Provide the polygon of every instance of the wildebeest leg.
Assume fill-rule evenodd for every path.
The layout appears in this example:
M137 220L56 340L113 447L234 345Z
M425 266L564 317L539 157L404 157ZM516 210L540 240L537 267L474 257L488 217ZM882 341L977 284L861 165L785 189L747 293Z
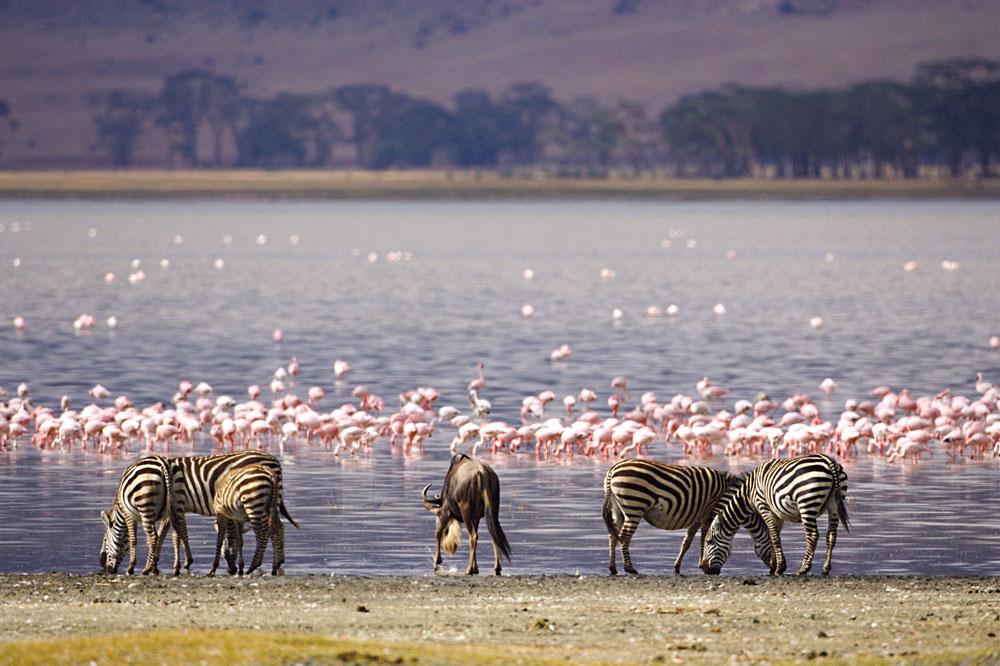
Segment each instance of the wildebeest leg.
M470 555L468 567L466 571L466 575L475 575L479 573L476 557L476 552L478 537L478 527L479 519L466 522L466 526L469 536Z
M439 569L442 563L441 546L442 539L446 531L448 521L440 519L437 522L437 526L435 532L435 545L434 566L435 570Z
M684 556L689 549L698 530L702 525L696 523L688 528L679 553L674 564L674 574L680 574L681 563ZM703 540L704 538L704 530L703 528Z

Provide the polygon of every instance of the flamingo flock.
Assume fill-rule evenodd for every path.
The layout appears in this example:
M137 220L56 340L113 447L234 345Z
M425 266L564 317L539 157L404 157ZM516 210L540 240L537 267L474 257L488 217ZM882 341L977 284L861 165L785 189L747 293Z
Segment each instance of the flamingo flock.
M327 391L319 386L309 386L304 400L291 391L302 367L296 357L277 369L267 384L272 398L264 402L260 383L247 386L245 400L217 394L209 383L181 380L171 401L137 407L126 395L116 395L98 383L87 392L93 401L76 411L69 396L63 396L58 410L34 403L27 383L22 382L10 399L0 402L0 449L15 448L26 442L41 449L58 448L107 453L136 449L167 450L175 446L193 446L198 437L211 437L220 449L287 447L299 444L330 446L335 455L368 455L382 442L405 453L422 450L437 431L448 431L450 450L493 455L527 453L538 457L601 456L608 459L664 455L666 447L678 447L683 455L693 457L724 456L791 457L817 451L845 458L865 455L914 463L937 454L954 458L1000 456L1000 388L977 375L974 395L964 396L945 390L932 396L912 396L907 388L876 387L863 399L847 399L837 419L823 419L819 406L804 392L775 401L764 395L727 402L730 391L703 377L692 394L677 393L662 403L651 390L643 392L634 405L626 377L616 375L606 384L608 412L602 413L598 392L586 386L560 399L553 389L524 396L516 420L498 420L487 397L483 364L477 364L477 377L468 383L468 409L438 404L442 393L431 387L414 387L398 394L398 407L388 411L386 400L359 384L350 389L350 399L327 409ZM332 371L340 383L350 370L350 363L338 358ZM818 384L828 402L838 387L830 377ZM0 387L0 400L8 394Z

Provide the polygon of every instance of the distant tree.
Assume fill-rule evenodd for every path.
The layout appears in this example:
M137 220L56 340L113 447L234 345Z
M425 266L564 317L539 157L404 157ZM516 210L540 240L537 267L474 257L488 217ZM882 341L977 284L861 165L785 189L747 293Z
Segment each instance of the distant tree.
M891 165L907 178L917 177L921 155L930 145L929 135L920 118L913 89L909 86L889 81L874 81L851 86L842 93L849 116L849 141L857 159L870 159L875 165L875 177L881 176L883 163Z
M18 122L11 116L9 103L4 99L0 99L0 118L6 119L6 124L11 131L16 130L18 126ZM0 147L1 149L3 144L0 140Z
M268 168L311 166L323 166L329 164L332 148L339 136L339 129L329 113L324 96L280 94L272 98L263 100L245 100L243 104L242 121L236 132L239 156L238 164L242 166L256 166Z
M504 141L504 136L509 133L514 121L513 115L503 106L495 102L489 94L481 90L469 89L456 94L454 99L452 147L453 161L460 166L471 167L497 166Z
M375 127L372 140L367 149L365 165L370 168L381 169L393 167L419 167L429 165L438 150L444 151L452 142L455 127L453 118L443 107L427 101L398 96L392 105L383 112Z
M610 167L614 152L621 141L624 130L623 124L615 115L613 110L601 104L595 97L589 96L575 99L561 106L559 116L559 127L557 142L562 148L568 162L590 169L605 171Z
M354 144L356 152L356 162L358 166L364 166L370 151L370 146L378 126L391 111L392 104L400 98L385 85L352 85L333 89L330 94L342 109L350 114L352 119L352 132L349 140Z
M620 130L618 142L622 149L626 161L631 167L634 173L638 174L652 168L652 155L657 143L656 123L647 117L645 105L641 102L620 98L611 107L611 121L605 126L612 132Z
M534 82L513 83L501 100L502 107L512 120L511 127L503 135L504 147L511 152L516 163L531 166L535 164L544 152L543 137L546 131L556 125L556 112L559 106L551 96L549 88Z
M933 134L951 175L956 176L962 173L968 161L977 161L982 175L990 174L990 160L1000 149L1000 63L979 58L959 58L950 60L929 62L918 66L914 82L930 130Z
M125 168L133 165L138 141L142 135L156 101L152 95L128 90L116 89L115 90L94 92L87 95L85 99L88 105L98 109L92 120L97 131L97 146L109 152L112 166L116 168Z
M232 129L238 116L240 104L239 87L231 77L222 77L203 70L190 70L167 76L158 100L159 112L155 122L167 133L170 162L177 160L186 167L199 164L197 148L199 131L203 123L207 124L212 135L213 149L213 164L221 165L224 134Z
M660 114L659 124L671 154L681 166L688 165L693 166L698 174L720 176L750 176L754 157L751 125L746 96L741 94L741 90L730 86L722 91L712 91L686 96Z

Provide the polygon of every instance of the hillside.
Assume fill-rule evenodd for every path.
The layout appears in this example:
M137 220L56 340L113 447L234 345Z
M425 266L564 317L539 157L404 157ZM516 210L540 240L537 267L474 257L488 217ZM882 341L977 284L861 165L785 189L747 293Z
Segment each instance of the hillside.
M812 88L877 78L909 79L918 62L964 55L1000 59L1000 10L995 0L651 0L339 0L231 0L207 3L190 0L8 0L0 3L0 99L7 100L20 128L0 127L0 167L86 166L95 137L84 95L90 91L123 88L157 91L166 75L194 67L234 76L250 90L266 96L280 91L312 92L353 83L384 83L399 91L447 103L461 89L475 87L498 93L515 81L535 81L548 85L559 100L586 94L608 99L620 96L645 101L653 114L680 95L730 83Z

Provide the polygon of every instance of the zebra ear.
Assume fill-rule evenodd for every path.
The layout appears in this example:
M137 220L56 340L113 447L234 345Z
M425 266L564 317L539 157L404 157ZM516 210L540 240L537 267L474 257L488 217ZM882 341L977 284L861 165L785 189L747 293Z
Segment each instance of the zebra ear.
M110 518L106 512L102 510L100 515L106 527L110 527Z

